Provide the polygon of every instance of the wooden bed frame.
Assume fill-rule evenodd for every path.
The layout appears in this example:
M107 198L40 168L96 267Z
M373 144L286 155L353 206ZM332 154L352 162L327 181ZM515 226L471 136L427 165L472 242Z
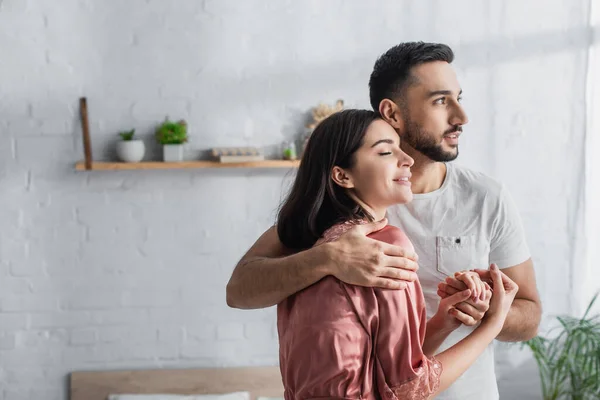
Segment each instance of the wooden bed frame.
M109 394L218 394L242 391L250 392L253 400L260 396L283 398L283 387L279 367L246 367L241 368L172 369L83 372L72 372L70 379L70 400L107 400Z

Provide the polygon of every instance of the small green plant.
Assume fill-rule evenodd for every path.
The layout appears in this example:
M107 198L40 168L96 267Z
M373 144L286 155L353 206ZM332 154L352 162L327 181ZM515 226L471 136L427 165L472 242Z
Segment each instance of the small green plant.
M187 133L187 123L183 120L175 122L166 119L158 128L155 135L158 142L163 145L170 144L182 144L188 141Z
M119 133L119 134L124 141L129 141L133 140L133 137L135 133L135 129L133 129L129 131L123 131Z
M560 324L555 330L560 330L554 339L550 339L538 336L524 343L531 350L539 368L541 380L543 400L570 399L577 400L600 399L600 315L588 317L590 311L599 294L595 294L581 319L567 316L556 318Z

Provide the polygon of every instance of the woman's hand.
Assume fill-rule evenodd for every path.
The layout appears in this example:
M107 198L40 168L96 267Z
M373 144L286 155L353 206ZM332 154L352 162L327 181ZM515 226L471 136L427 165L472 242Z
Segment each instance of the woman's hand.
M472 317L456 308L458 305L467 300L468 300L471 295L471 289L466 289L444 298L440 301L437 312L431 319L431 320L435 321L434 324L440 331L452 331L459 327L461 324L470 325L474 324Z
M486 315L485 319L499 323L502 327L515 297L519 289L518 285L499 269L496 264L492 264L489 273L492 283L492 287L493 293L489 309Z

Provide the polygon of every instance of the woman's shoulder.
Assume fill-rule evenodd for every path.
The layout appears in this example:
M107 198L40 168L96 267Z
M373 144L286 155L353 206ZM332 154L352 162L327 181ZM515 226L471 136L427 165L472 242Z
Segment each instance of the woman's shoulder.
M325 230L325 231L319 240L314 244L317 245L326 242L330 242L336 240L346 232L356 225L367 223L362 220L358 220L356 221L349 221L337 223Z
M413 246L410 240L406 234L400 229L392 225L387 225L382 229L372 233L368 236L374 239L379 240L391 244L396 245L413 250Z
M396 245L413 250L414 248L410 240L402 230L392 225L387 225L380 230L370 233L368 236L376 240ZM368 222L363 220L359 220L357 221L348 221L336 224L326 230L322 236L315 245L321 244L321 243L334 241L354 226L363 224Z

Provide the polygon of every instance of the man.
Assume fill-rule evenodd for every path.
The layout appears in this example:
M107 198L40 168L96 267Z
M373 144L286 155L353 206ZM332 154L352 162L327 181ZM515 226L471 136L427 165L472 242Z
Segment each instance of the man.
M233 308L259 308L274 305L291 295L330 274L349 284L401 289L406 281L415 280L417 270L423 288L429 317L436 312L440 300L464 288L461 283L452 278L455 272L476 267L485 279L487 266L496 263L520 288L498 341L522 341L536 336L541 314L541 306L536 286L534 270L519 215L505 187L483 174L448 163L457 158L459 138L468 119L460 103L462 92L451 63L455 55L447 45L411 42L398 45L389 50L376 61L369 83L371 105L401 135L401 148L414 159L411 182L414 198L411 203L390 208L387 213L390 223L403 229L414 244L421 269L416 266L417 256L402 249L373 240L365 236L385 226L386 221L355 227L334 242L297 253L285 248L279 240L274 226L265 232L237 264L227 288L227 302ZM493 350L491 345L472 367L449 389L440 395L438 399L491 400L499 398L494 370ZM439 350L444 350L460 340L482 319L490 300L471 299L456 306L455 316L462 325L449 334Z

